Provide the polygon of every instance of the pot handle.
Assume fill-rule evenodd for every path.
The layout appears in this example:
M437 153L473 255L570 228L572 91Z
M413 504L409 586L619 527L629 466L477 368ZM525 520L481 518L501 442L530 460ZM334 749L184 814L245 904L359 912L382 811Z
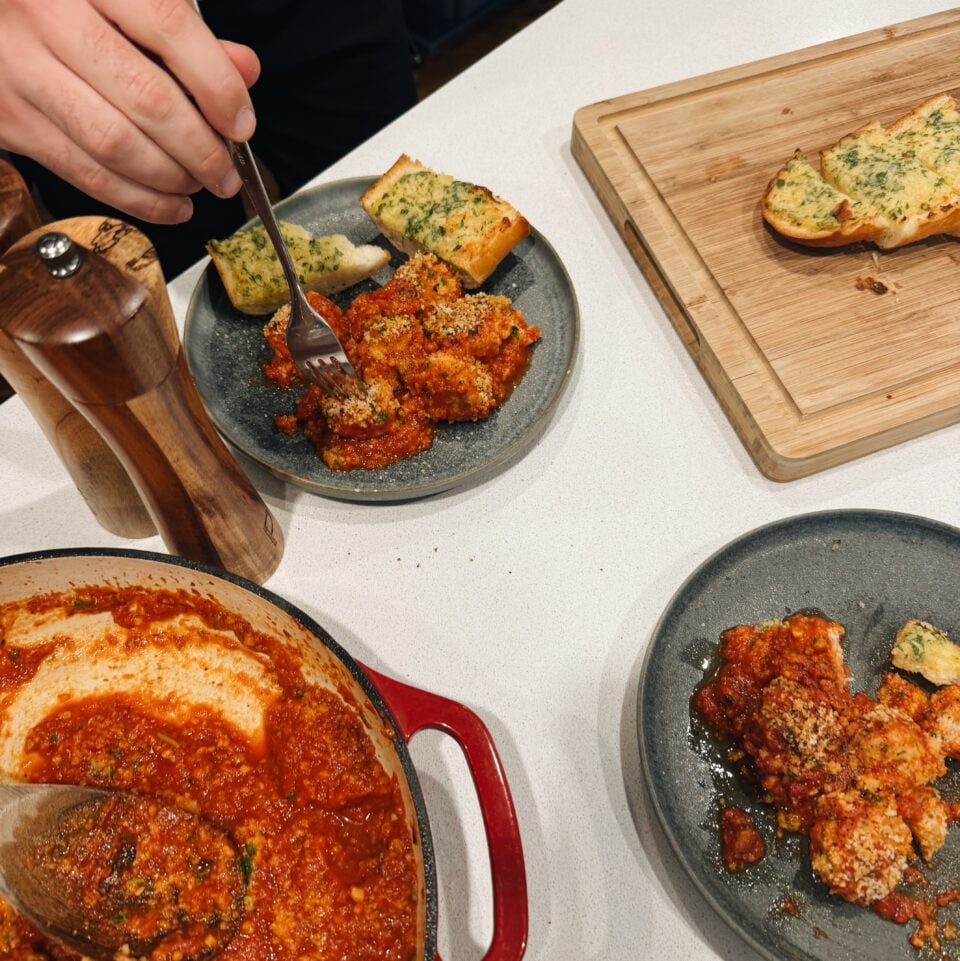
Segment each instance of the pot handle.
M384 698L405 740L409 741L416 732L428 728L440 730L454 738L463 752L474 782L487 838L492 880L493 906L493 938L483 961L520 961L525 951L528 927L528 913L525 869L518 821L504 770L491 734L478 715L462 704L385 676L363 665L364 670Z

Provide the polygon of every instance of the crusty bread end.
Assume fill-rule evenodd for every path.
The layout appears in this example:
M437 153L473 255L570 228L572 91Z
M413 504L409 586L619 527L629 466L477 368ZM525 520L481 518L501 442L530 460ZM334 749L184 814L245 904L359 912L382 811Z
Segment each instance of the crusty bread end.
M531 226L516 209L484 187L457 180L448 175L435 172L404 154L361 196L361 206L383 234L396 248L410 255L420 252L434 253L456 270L465 288L474 289L484 282L518 242L528 235Z
M897 248L935 235L960 233L960 114L952 97L939 93L887 127L876 121L869 122L820 152L821 174L795 156L773 177L763 197L763 215L773 228L794 240L814 246L836 246L868 239L882 249Z

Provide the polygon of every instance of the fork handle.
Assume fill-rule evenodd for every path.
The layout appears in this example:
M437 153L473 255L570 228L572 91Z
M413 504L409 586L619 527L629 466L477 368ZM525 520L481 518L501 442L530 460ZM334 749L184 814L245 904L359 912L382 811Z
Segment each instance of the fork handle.
M226 144L247 196L260 219L274 247L289 287L291 296L305 299L297 272L282 235L249 143L226 140Z

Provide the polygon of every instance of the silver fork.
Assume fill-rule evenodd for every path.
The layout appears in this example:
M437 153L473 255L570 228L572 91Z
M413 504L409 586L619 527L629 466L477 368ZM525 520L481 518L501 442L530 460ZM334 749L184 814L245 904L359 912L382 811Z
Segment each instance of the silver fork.
M250 148L249 144L227 141L228 148L247 195L273 244L290 291L290 316L286 332L286 341L292 360L303 377L331 396L343 399L360 391L360 380L336 335L327 322L309 303L300 284L296 269L282 236Z

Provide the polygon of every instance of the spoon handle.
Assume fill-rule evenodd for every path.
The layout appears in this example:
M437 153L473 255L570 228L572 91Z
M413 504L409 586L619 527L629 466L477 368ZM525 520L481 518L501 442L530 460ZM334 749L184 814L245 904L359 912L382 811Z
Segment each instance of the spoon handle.
M59 785L0 782L0 876L9 852L6 846L11 842L17 842L25 825L30 825L31 830L53 825L64 811L76 805L104 797L109 793L100 789L68 785Z

